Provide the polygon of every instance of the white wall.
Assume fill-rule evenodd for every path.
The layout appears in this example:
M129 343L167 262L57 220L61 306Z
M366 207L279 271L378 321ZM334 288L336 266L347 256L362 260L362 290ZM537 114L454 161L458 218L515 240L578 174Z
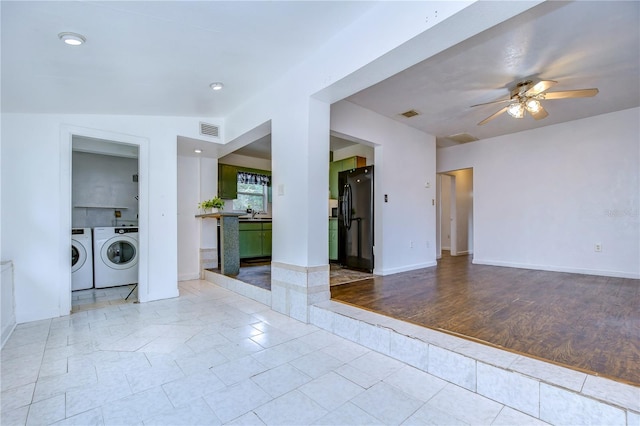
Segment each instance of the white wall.
M197 279L200 275L200 221L194 216L198 213L197 205L200 201L200 159L195 157L177 156L177 179L178 183L177 200L177 223L178 231L177 235L178 241L177 249L178 263L178 280Z
M2 255L14 261L14 269L17 323L66 315L70 306L70 292L71 272L69 257L71 218L71 138L67 128L102 139L115 140L113 134L121 135L123 139L141 140L139 184L140 188L140 278L149 284L139 295L142 302L177 296L177 164L176 145L177 135L197 138L200 118L81 115L2 114ZM148 170L145 176L142 166L146 164Z
M328 237L327 216L328 206L327 187L329 179L329 105L312 99L291 101L289 106L281 105L272 122L272 212L273 222L272 257L273 261L294 265L311 266L328 265Z
M72 156L72 226L78 228L91 227L117 226L121 224L137 224L138 218L138 183L133 181L133 175L138 174L139 168L137 159L73 151ZM111 206L113 208L90 208L86 206ZM114 212L117 210L121 212L121 218L116 218Z
M617 112L438 150L438 172L473 167L474 177L474 262L478 263L624 277L640 278L640 190L640 132L638 119L640 109L635 108ZM595 243L602 243L602 252L594 252Z
M331 107L331 130L361 140L368 141L376 145L374 173L375 187L375 273L383 275L435 265L436 254L435 209L434 201L436 196L435 151L435 137L409 127L348 102L342 100ZM388 195L388 203L383 202L384 194ZM424 187L428 181L430 188Z

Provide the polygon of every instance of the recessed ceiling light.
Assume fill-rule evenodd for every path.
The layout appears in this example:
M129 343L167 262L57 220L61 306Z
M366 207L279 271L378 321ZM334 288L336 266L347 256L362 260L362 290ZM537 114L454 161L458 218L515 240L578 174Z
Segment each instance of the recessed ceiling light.
M215 82L210 84L210 88L215 91L221 90L223 87L224 86L223 83L219 82Z
M202 150L200 149L194 149L194 152L198 154L202 153Z
M69 32L63 32L58 34L59 39L63 41L65 43L69 45L76 46L80 45L86 42L86 38L80 34Z

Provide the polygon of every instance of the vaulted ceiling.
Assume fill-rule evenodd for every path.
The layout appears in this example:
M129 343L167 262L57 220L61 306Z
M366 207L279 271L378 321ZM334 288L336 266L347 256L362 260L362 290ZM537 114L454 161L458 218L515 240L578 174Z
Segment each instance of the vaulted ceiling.
M545 2L527 11L348 98L351 102L436 136L440 146L454 144L447 136L465 133L480 139L498 136L640 106L640 1L577 1L573 2ZM537 121L527 114L523 119L514 119L506 113L479 127L479 122L503 108L505 104L469 107L476 104L509 98L509 91L516 83L525 79L558 81L549 92L598 87L599 93L593 98L561 99L541 101L550 116ZM399 114L412 109L421 114L408 119Z

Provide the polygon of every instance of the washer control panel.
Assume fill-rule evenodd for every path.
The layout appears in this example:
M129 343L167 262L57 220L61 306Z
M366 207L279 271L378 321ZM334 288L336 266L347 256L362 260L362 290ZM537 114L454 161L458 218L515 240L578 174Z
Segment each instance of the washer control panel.
M114 231L117 234L136 233L138 232L138 228L136 227L128 227L124 228L115 228Z

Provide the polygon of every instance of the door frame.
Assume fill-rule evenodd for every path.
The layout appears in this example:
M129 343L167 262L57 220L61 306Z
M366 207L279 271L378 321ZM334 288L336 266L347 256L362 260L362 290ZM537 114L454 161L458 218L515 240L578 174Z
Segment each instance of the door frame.
M442 258L442 242L443 238L442 233L442 220L449 220L449 248L451 255L456 255L453 253L457 253L457 234L456 229L457 225L456 196L456 183L455 176L448 173L437 173L437 197L438 207L436 210L436 223L437 227L436 231L437 259ZM443 183L442 176L447 176L449 179L449 218L443 218L442 213L443 200L442 197L443 192L442 188L447 182Z
M138 184L139 196L138 207L139 211L138 236L138 301L143 302L148 301L149 288L148 275L149 253L149 237L148 233L149 213L148 203L149 197L149 142L147 138L97 129L68 125L62 125L60 131L60 162L61 166L60 181L60 192L61 196L60 213L59 241L61 242L60 252L68 255L71 242L72 214L72 140L74 136L96 139L111 143L133 145L138 147L139 180ZM66 279L60 279L59 292L59 304L61 316L67 315L71 312L72 306L71 267Z
M475 227L473 224L475 221L475 210L474 206L475 202L473 195L474 182L475 178L473 171L473 167L453 170L437 173L437 196L438 204L436 222L437 259L442 258L442 221L446 219L442 217L442 187L447 183L443 183L442 176L447 176L451 179L450 184L450 219L450 254L453 256L469 254L473 255L473 243L475 240ZM457 176L453 173L458 171L469 170L471 174L470 186L471 190L469 202L470 214L471 223L467 222L464 225L468 227L468 245L467 250L463 250L459 252L457 243L458 223L458 211Z
M456 179L456 175L447 175L451 177L450 186L450 242L450 256L457 256L457 198Z

